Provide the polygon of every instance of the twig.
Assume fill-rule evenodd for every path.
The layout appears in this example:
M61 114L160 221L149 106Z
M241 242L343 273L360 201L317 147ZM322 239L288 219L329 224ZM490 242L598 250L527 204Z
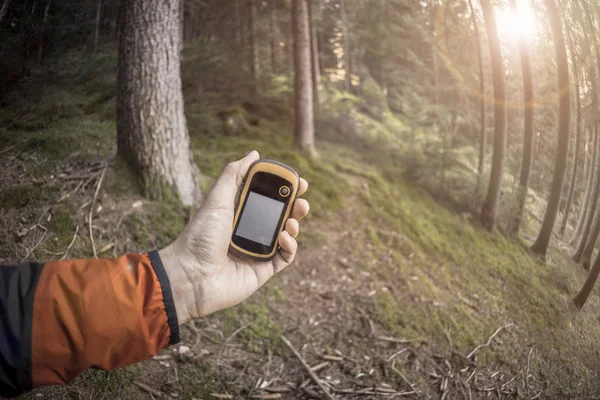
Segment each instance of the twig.
M257 321L252 321L243 325L239 328L234 331L231 335L224 340L224 343L228 343L229 342L237 335L245 329L249 327L255 323Z
M42 236L36 243L28 252L25 256L22 261L26 260L35 250L41 243L44 239L47 233L47 229L45 226L41 225L39 223L35 226L43 230L44 232Z
M162 398L170 398L170 396L159 390L153 388L143 383L133 380L132 383L137 386L141 389L157 397Z
M91 205L89 214L88 219L89 234L92 246L93 254L94 258L97 258L97 254L95 246L92 228L92 218L95 204L99 191L101 187L104 176L108 167L108 164L103 170L100 176Z
M210 397L211 396L218 399L231 399L235 398L233 396L228 394L210 393Z
M282 395L279 393L272 393L270 394L261 394L253 395L248 398L252 399L267 400L274 399L278 399L282 398Z
M481 349L489 346L494 338L504 329L506 329L514 325L511 323L499 328L490 336L485 344L481 344L479 345L470 352L466 357L466 358L470 359L475 353Z
M316 383L326 396L330 400L335 400L335 398L331 395L315 373L311 369L307 362L303 359L299 352L295 349L291 342L282 335L281 339L284 343L292 352L301 363L308 373L312 380Z
M391 362L394 358L403 353L407 351L408 349L407 347L396 352L389 357L388 358L386 361L389 362Z
M533 351L533 347L532 346L528 355L526 372L525 379L525 384L527 396L529 396L530 391L528 381L529 380L530 364L531 356Z
M320 355L321 358L326 361L339 362L343 361L344 359L345 358L340 356L324 355Z
M420 338L414 339L398 339L390 337L380 336L374 336L375 339L382 341L400 344L406 344L416 342L426 343L428 342L424 339Z
M412 382L400 371L392 365L391 368L397 375L399 375L402 380L415 392L419 391L418 390Z
M76 240L79 229L79 225L77 225L76 228L76 230L70 243L66 249L64 253L60 259L60 261L65 260L68 254L68 253Z
M326 361L312 367L311 366L311 370L314 372L317 372L325 368L330 365L330 362Z
M542 393L544 389L541 389L535 396L530 399L530 400L534 400L538 398Z

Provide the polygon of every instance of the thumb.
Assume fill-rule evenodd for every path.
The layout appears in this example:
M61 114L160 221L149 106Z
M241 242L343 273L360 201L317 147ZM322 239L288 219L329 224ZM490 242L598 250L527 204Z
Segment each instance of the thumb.
M221 174L208 197L207 201L211 206L220 207L233 207L235 202L235 198L238 190L251 165L260 158L259 153L254 150L243 158L227 165Z

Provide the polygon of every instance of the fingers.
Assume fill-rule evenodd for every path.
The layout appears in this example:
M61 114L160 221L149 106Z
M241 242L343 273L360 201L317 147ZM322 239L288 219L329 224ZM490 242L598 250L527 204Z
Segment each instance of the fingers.
M300 179L300 183L299 185L298 196L304 195L303 194L307 191L308 187L308 183L305 179L301 178Z
M274 268L274 272L277 273L293 262L297 251L298 245L296 240L286 231L282 231L278 236L278 240L280 248L279 253L273 261Z
M243 158L227 165L218 179L209 196L207 201L216 206L221 207L225 207L225 206L233 208L237 192L248 170L252 164L259 159L259 155L257 151L253 151Z
M287 220L285 227L285 231L287 231L292 238L296 238L299 233L299 221L293 218L291 218Z
M310 206L308 202L304 199L299 198L295 201L293 209L291 213L290 217L294 219L299 220L306 216L310 210Z

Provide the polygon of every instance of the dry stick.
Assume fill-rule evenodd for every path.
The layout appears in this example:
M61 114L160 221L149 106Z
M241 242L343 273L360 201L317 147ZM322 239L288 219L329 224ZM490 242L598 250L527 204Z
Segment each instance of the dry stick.
M525 379L525 384L527 396L529 396L530 391L528 381L529 380L530 364L531 356L534 348L532 347L528 355L526 372Z
M468 354L467 357L469 359L478 351L483 348L488 347L491 343L492 340L504 329L506 329L514 325L511 323L499 328L490 336L485 344L481 344L479 345Z
M79 225L77 225L76 228L76 230L73 236L72 240L64 252L64 253L60 259L60 261L66 259L68 253L76 240L79 229Z
M160 398L168 398L171 397L161 391L153 388L143 383L133 380L132 383L140 388L145 391L151 394Z
M428 342L424 339L420 338L414 339L398 339L390 337L380 336L374 336L375 339L382 341L400 344L406 344L416 342L426 343Z
M284 343L293 353L300 362L314 382L318 385L325 395L329 400L335 400L335 397L332 396L327 389L320 380L318 376L313 372L308 364L294 347L289 340L282 335L281 339Z
M102 172L97 185L94 196L92 201L88 218L89 235L91 240L94 258L97 258L97 254L94 241L92 227L92 217L96 200L105 174L108 167L108 164Z
M231 335L224 340L224 343L228 343L229 342L237 335L245 329L256 323L256 321L252 321L243 325L232 333Z
M407 378L405 375L392 365L391 368L397 375L399 375L402 380L415 392L419 391L418 390L413 383L409 380Z
M39 223L35 225L44 231L44 232L42 236L36 243L28 252L25 256L22 261L23 261L29 257L31 255L32 255L35 250L41 243L44 239L47 233L47 228L42 225L39 224Z

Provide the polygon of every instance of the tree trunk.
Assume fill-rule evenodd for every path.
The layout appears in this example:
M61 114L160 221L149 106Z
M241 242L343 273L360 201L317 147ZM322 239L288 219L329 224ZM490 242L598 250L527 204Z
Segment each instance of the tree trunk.
M590 212L594 207L594 201L597 191L596 189L598 176L597 172L600 167L600 154L598 150L600 146L600 141L599 134L595 128L592 134L593 138L593 143L591 159L590 158L588 177L586 183L586 192L584 198L584 203L581 209L579 220L572 238L569 243L572 244L581 240L584 232L589 229ZM580 247L581 243L577 246Z
M495 105L494 106L495 115L494 134L494 146L492 162L492 169L486 199L482 207L481 220L482 224L486 229L491 230L495 227L497 216L497 212L500 196L504 164L504 155L506 148L506 128L507 116L505 90L504 67L502 56L500 40L499 40L493 6L489 0L481 0L486 28L488 34L492 68L493 81Z
M470 11L475 37L476 50L478 59L480 92L479 95L480 119L480 131L479 158L477 172L475 195L476 201L479 202L479 195L481 188L481 181L483 174L485 162L485 155L487 146L486 127L485 85L485 81L480 39L479 26L473 5L472 0L468 0L468 4Z
M96 52L97 50L100 32L101 11L102 9L102 0L96 0L96 16L95 23L96 21L94 36L93 47L93 51Z
M295 145L303 151L311 154L315 153L314 134L313 95L312 87L311 58L311 40L307 0L293 0L292 5L292 12L294 36L295 83Z
M249 0L250 12L250 31L251 53L251 65L252 75L255 82L259 80L260 76L260 61L259 57L258 34L257 20L258 18L256 0Z
M523 81L524 95L524 132L523 151L519 184L516 194L516 208L509 224L508 233L511 235L517 235L520 227L525 207L529 184L530 175L533 159L533 128L534 106L533 80L531 67L530 56L527 41L521 40L519 44ZM513 13L518 14L518 8L515 0L510 0L510 5Z
M241 45L242 43L242 37L243 25L241 17L240 6L240 0L234 0L234 9L235 31L235 41L237 45Z
M311 29L311 44L312 66L313 89L315 105L318 110L323 103L321 92L321 85L319 51L317 33L317 29L313 12L313 4L320 8L320 4L318 0L309 0L309 17Z
M270 8L270 19L271 41L271 56L272 72L276 74L279 70L279 67L281 63L281 52L279 36L279 31L277 23L276 6L274 1L271 1Z
M559 103L559 122L557 151L557 155L553 179L553 183L549 198L547 207L538 238L531 248L533 252L545 258L557 215L564 181L568 154L570 115L570 96L569 67L567 58L565 41L563 36L561 18L554 0L545 0L547 12L551 27L555 47L558 79L557 92L560 96Z
M121 29L119 37L118 79L117 90L117 126L118 156L126 162L141 183L146 195L153 198L165 198L175 193L185 206L190 206L200 202L201 194L198 182L199 173L192 159L185 116L181 82L179 41L180 37L180 9L178 1L165 2L160 0L121 0Z
M51 3L51 0L47 0L46 6L44 10L43 18L40 37L38 48L37 59L39 63L42 60L43 56L43 48L47 23L48 16Z
M185 0L179 0L180 4L179 17L179 27L180 31L179 32L180 36L179 43L179 47L180 51L183 50L185 29ZM100 1L102 0L97 0Z
M351 53L349 33L347 17L346 8L346 0L340 0L340 7L342 28L343 44L343 51L345 74L345 90L350 92L352 88L351 71Z
M560 236L564 235L567 226L572 202L575 190L576 181L579 161L579 152L581 137L581 102L580 97L579 74L576 57L576 50L571 31L566 24L566 20L563 7L563 17L565 20L568 42L573 68L573 75L575 82L576 108L576 140L574 152L574 160L572 164L571 178L570 181L566 204L563 214L563 218L560 230Z
M8 11L10 0L5 0L2 3L1 7L0 5L0 24L1 24Z
M595 262L592 268L589 273L587 278L584 284L579 292L573 300L573 302L578 309L582 308L586 302L600 274L600 257L597 257Z

